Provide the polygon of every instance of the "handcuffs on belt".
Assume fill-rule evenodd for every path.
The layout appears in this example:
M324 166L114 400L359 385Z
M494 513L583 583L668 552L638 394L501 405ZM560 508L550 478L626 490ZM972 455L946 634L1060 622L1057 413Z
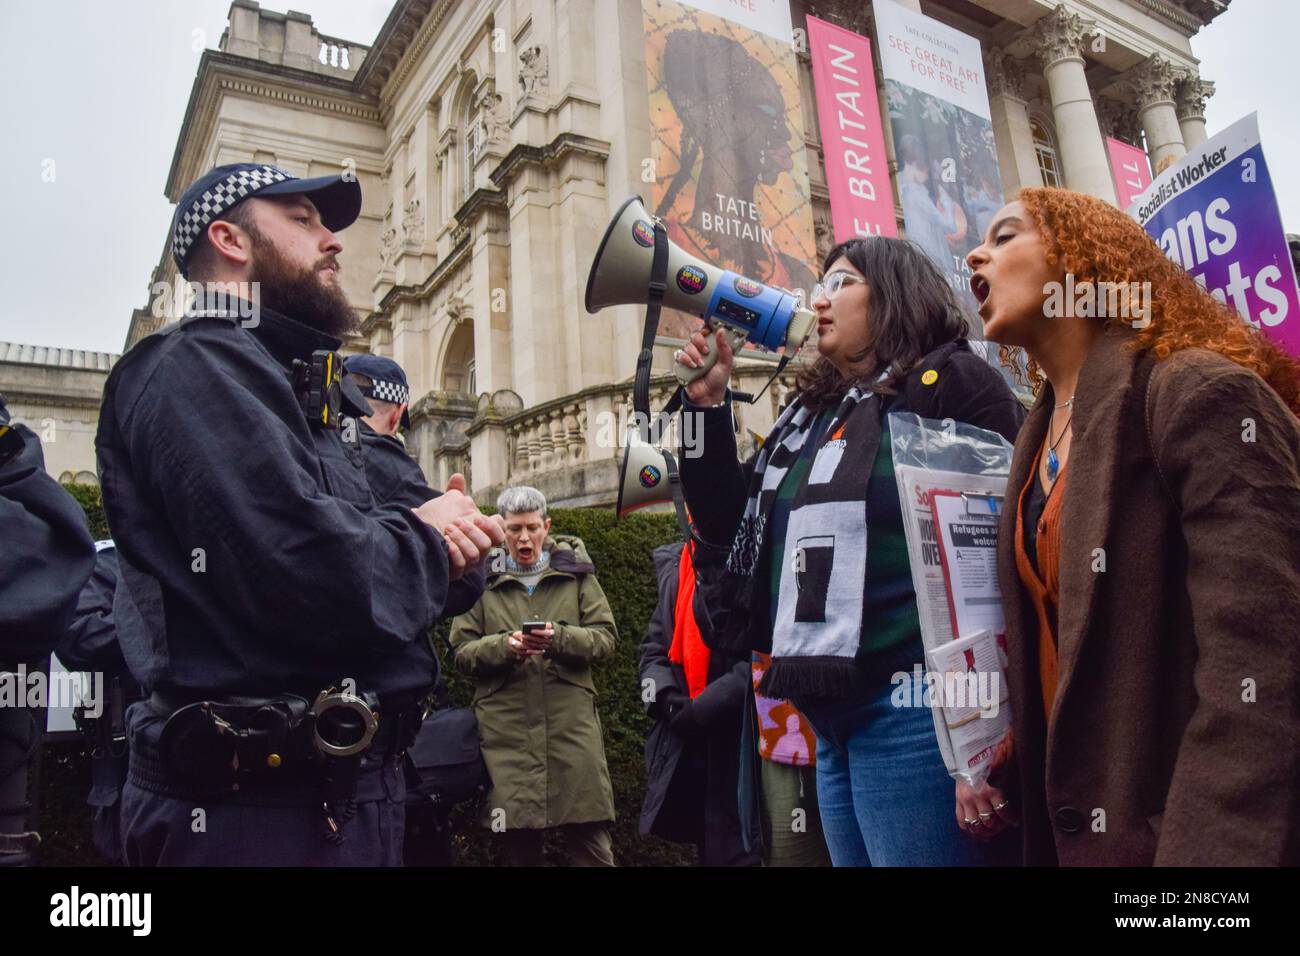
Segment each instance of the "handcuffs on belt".
M343 839L341 827L355 812L355 792L361 764L379 729L377 702L373 694L358 695L332 686L320 692L310 707L305 698L289 694L267 699L232 699L228 701L198 701L175 709L166 720L158 745L164 767L202 793L237 793L244 782L270 782L285 778L287 772L306 772L321 787L321 808L328 841L338 843Z

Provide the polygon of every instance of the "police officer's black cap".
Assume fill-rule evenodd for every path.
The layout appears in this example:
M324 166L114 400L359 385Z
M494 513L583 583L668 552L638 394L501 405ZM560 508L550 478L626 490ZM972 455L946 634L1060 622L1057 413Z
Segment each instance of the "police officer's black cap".
M354 174L349 173L304 179L296 177L278 167L262 164L241 163L215 167L188 187L178 203L173 219L172 254L182 275L187 275L187 260L195 247L206 240L206 230L211 222L222 217L243 200L252 196L307 195L317 208L324 226L332 232L338 232L353 223L359 215L362 200L360 185Z
M398 405L410 403L410 390L406 375L400 365L390 358L372 354L360 354L347 357L344 366L347 373L365 376L371 380L371 386L359 387L365 397ZM403 411L402 426L410 429L410 420L407 412Z

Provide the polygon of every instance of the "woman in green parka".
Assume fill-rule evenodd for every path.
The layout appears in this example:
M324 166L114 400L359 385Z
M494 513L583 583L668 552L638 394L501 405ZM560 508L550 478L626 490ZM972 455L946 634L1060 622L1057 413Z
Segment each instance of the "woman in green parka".
M618 634L612 613L581 539L551 534L544 495L531 486L506 488L496 506L506 525L506 550L496 549L488 555L486 587L479 604L454 619L450 638L454 667L475 678L474 709L479 722L482 750L494 785L485 805L485 824L501 835L500 852L511 865L541 865L543 831L558 826L565 832L566 854L571 865L614 865L607 824L615 818L612 794L590 666L612 654ZM525 633L524 622L547 622L544 628Z

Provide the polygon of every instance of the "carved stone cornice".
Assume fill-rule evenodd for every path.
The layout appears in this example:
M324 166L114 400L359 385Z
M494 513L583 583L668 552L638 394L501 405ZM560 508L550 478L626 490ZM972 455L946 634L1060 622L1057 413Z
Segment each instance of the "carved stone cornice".
M459 225L473 224L482 214L493 212L504 215L506 208L506 194L499 189L489 189L480 187L474 190L453 216Z
M1165 103L1173 104L1176 86L1179 75L1170 61L1158 54L1154 54L1128 72L1122 80L1123 84L1134 93L1139 110Z
M572 133L562 133L549 144L541 147L524 144L516 144L488 176L494 184L503 188L528 165L547 166L555 163L571 154L581 154L602 163L608 158L610 147L609 143Z
M381 121L379 111L373 107L365 104L345 102L290 89L281 88L250 80L221 78L218 83L219 90L252 96L260 99L279 101L290 105L350 116L376 123Z
M1189 36L1197 32L1226 10L1232 0L1132 0L1157 16L1185 30Z
M204 170L211 133L222 102L231 95L282 103L294 108L317 111L374 123L380 123L380 115L374 101L358 92L352 80L259 61L215 50L205 50L202 54L173 154L164 193L175 202L184 188Z
M1197 73L1189 73L1180 78L1176 85L1175 94L1176 111L1179 120L1195 119L1204 119L1206 101L1215 93L1215 83L1201 79Z
M1028 35L1034 46L1034 52L1045 71L1056 63L1072 58L1082 60L1085 39L1096 32L1096 22L1071 11L1062 3L1035 23L1030 29Z
M419 284L405 285L395 285L382 297L375 311L391 313L396 305L403 302L418 302L428 298L463 264L467 262L471 251L468 230L461 230L465 233L446 257L439 261L427 278Z
M399 0L390 12L366 58L357 72L355 80L359 88L375 96L379 94L417 40L428 15L435 4L433 0ZM442 20L454 0L441 0L438 21Z
M369 337L377 331L387 330L391 339L391 316L383 312L376 311L368 314L361 322L360 334L364 337Z
M14 405L28 405L96 409L101 408L101 397L97 395L73 395L58 391L27 390L21 387L7 387L4 393L6 401ZM107 379L107 373L103 373L100 377ZM87 370L67 370L71 371L89 371Z
M985 55L986 83L989 96L1009 96L1024 101L1024 84L1026 73L1022 62L1008 55L999 47L992 47Z

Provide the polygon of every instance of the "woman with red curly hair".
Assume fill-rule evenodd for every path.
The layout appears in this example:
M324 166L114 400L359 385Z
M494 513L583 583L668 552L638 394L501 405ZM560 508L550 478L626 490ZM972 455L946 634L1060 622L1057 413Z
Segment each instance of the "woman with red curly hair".
M957 825L981 839L1019 821L1025 862L1030 865L1279 864L1300 862L1300 637L1300 370L1294 361L1201 288L1122 211L1095 198L1058 189L1027 189L994 217L982 245L970 253L971 283L988 340L1024 349L1042 387L1015 444L1000 538L999 574L1006 616L1013 714L1012 755L980 792L958 786Z

